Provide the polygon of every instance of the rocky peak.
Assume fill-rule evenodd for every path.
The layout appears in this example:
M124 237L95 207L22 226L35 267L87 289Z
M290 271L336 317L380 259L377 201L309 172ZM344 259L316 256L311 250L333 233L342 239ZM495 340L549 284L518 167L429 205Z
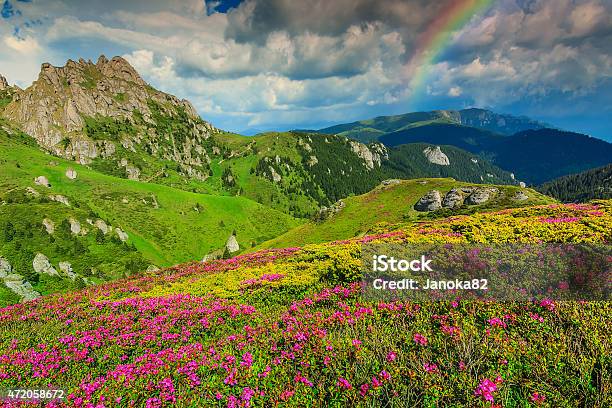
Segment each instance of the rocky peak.
M108 59L102 54L94 64L91 60L68 60L64 66L57 67L47 63L42 64L38 79L28 88L16 94L1 115L21 126L22 130L36 139L40 146L54 154L86 164L99 157L109 159L115 155L120 144L126 149L134 150L134 146L146 144L146 151L159 152L160 139L169 137L155 133L154 106L158 114L176 118L180 117L182 122L187 124L188 132L180 137L180 141L169 140L170 148L156 155L174 161L197 173L192 166L199 166L208 158L203 151L198 153L203 157L194 158L191 151L217 129L201 120L194 107L187 101L154 89L145 82L127 60L118 56ZM90 119L101 120L101 118L130 123L135 127L131 133L119 135L108 139L97 137L93 140L87 133L86 122Z
M9 86L8 82L5 77L0 74L0 91L8 90Z

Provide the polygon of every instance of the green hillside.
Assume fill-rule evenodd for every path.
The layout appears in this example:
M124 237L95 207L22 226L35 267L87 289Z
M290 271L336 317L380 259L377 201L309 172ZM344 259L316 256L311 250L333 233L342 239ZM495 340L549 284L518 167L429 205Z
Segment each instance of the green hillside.
M564 202L584 202L595 199L608 199L612 198L612 163L608 165L579 173L566 176L553 180L538 187L538 190L545 194L552 196Z
M39 276L32 271L32 261L35 254L43 253L58 272L58 263L64 261L71 263L75 273L94 282L112 279L146 268L150 265L165 266L201 258L208 253L223 247L228 237L235 231L241 248L247 248L279 235L301 222L290 216L242 197L217 196L194 193L162 185L147 183L105 175L84 166L43 153L28 136L4 125L0 132L0 255L13 264L14 272L25 276L40 293L72 288L70 281L38 284ZM104 234L95 224L98 219L115 229ZM40 176L47 177L50 187L35 184L34 179ZM70 220L80 223L81 231L75 234L70 229ZM54 225L54 232L50 235L43 223L46 218ZM73 181L66 176L67 169L74 169L78 175ZM128 239L123 243L117 230L127 233Z
M449 178L437 179L391 180L380 185L370 192L342 200L342 204L336 203L336 212L332 210L322 221L303 224L280 236L264 243L256 248L277 248L299 246L312 243L319 243L345 239L364 234L380 223L392 223L416 221L423 219L437 218L453 215L500 210L506 208L545 204L556 201L531 189L522 189L516 186L494 186L501 192L486 203L479 205L465 205L452 210L443 208L429 213L419 212L414 209L415 203L430 190L438 190L444 194L453 188L475 186ZM526 193L528 199L521 201L511 199L519 191ZM488 189L492 185L481 186Z

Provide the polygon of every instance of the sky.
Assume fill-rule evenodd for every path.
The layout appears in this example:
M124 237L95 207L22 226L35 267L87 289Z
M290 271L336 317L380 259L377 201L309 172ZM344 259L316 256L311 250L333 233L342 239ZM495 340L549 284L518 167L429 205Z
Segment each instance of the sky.
M0 0L0 73L11 82L25 88L35 80L44 61L61 67L69 59L123 56L156 88L190 100L204 119L223 129L248 134L269 130L312 129L378 116L437 109L487 108L497 112L528 116L561 128L581 132L612 141L612 0L332 0L223 0L219 1L181 0Z

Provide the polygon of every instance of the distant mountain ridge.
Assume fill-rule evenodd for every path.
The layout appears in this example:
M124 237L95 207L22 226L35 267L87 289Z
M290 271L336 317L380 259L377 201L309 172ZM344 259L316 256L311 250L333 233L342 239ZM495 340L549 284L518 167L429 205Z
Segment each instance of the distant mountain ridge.
M329 127L320 132L339 134L357 140L375 140L391 147L412 143L426 143L438 145L451 145L488 159L493 164L515 175L519 179L535 185L566 175L583 171L610 163L612 159L612 144L600 139L577 133L563 131L525 117L498 114L482 109L467 109L460 111L438 111L410 113L402 115L381 117Z
M438 110L426 112L415 112L391 116L382 116L370 119L328 127L318 130L318 132L328 134L338 134L364 142L371 142L388 133L404 130L433 123L463 125L498 133L505 135L510 135L520 131L535 129L539 129L550 126L523 116L517 116L505 114L499 114L488 110L475 108L460 110Z

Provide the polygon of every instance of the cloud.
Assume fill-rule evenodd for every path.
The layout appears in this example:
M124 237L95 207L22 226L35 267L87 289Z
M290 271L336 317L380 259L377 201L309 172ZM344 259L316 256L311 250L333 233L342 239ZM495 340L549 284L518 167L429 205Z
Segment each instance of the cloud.
M0 27L0 38L5 48L0 53L1 66L24 82L26 73L35 72L43 59L61 62L66 56L96 59L98 52L124 55L146 79L163 90L192 100L204 117L234 130L250 126L267 127L282 126L305 127L336 120L344 121L414 109L459 107L479 105L501 110L517 110L519 105L540 112L580 99L580 106L588 106L590 95L594 110L601 110L602 94L612 75L612 2L597 0L499 0L452 35L434 65L421 68L428 73L426 96L411 88L414 57L422 34L454 0L432 2L427 0L315 0L304 2L289 0L204 1L200 0L110 0L102 3L89 0L50 0L25 4L12 2L11 24ZM23 57L21 72L11 60L16 52ZM38 25L25 24L29 21L41 21Z
M40 45L36 39L29 36L21 38L18 38L14 36L5 36L3 39L3 43L9 48L13 51L22 54L27 54L29 55L38 53L41 49Z

